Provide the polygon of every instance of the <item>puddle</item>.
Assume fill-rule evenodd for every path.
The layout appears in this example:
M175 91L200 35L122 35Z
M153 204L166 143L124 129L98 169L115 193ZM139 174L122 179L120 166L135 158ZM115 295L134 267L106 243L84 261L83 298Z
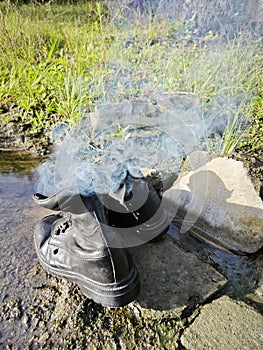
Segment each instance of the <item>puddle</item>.
M8 152L0 151L0 171L1 175L16 175L17 177L26 176L31 180L34 175L34 171L39 164L44 161L48 157L35 157L27 153L23 152Z
M41 159L31 157L25 154L15 153L0 153L0 192L1 196L0 213L0 242L1 246L0 257L2 269L1 270L1 298L2 300L11 295L19 296L26 293L24 286L24 279L30 269L32 269L32 263L37 263L32 243L32 230L35 223L34 216L30 216L33 206L31 197L34 191L34 187L35 175L33 169L40 163Z
M0 208L0 258L1 264L0 279L1 313L5 313L4 317L0 315L1 324L0 339L0 347L7 344L8 339L12 339L12 343L23 344L23 338L25 335L25 326L21 319L23 313L23 309L32 303L33 297L36 293L32 279L32 271L39 266L33 245L33 229L38 219L31 197L34 191L34 184L36 176L34 170L38 164L43 160L39 158L34 158L26 154L18 153L0 152L0 193L1 197Z
M255 289L255 285L259 278L257 270L257 262L248 255L241 255L235 254L223 247L221 249L209 242L199 236L198 238L194 232L190 231L185 234L180 234L178 229L175 224L172 223L168 233L178 245L196 255L203 261L210 264L226 277L228 282L225 293L234 298L242 298Z

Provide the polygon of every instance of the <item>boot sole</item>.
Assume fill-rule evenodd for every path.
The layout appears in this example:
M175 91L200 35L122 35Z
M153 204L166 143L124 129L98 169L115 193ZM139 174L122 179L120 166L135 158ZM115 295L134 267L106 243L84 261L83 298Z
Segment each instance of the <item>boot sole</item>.
M75 274L70 271L60 271L55 268L50 267L47 263L43 261L39 255L38 256L39 260L42 267L50 274L60 279L64 278L73 282L77 284L83 293L87 298L92 299L96 302L104 306L113 308L122 307L128 304L133 301L138 295L140 291L140 284L137 271L134 267L131 271L129 275L126 279L114 284L100 284L89 281L81 275Z

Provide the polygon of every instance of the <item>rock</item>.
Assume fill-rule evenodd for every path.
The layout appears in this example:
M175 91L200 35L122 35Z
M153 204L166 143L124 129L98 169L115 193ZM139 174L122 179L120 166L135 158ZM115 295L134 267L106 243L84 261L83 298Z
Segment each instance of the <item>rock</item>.
M19 320L22 316L21 300L17 297L11 297L5 301L1 301L0 306L0 320L2 320L2 318L8 320L12 322Z
M245 296L252 301L252 303L256 303L256 304L262 313L263 315L263 261L262 259L259 263L260 266L261 264L261 271L258 271L259 278L257 284L256 289Z
M119 123L136 124L148 124L152 125L152 121L151 119L157 116L157 110L155 106L145 99L129 101L128 100L118 103L98 106L93 113L90 113L89 117L91 129L93 134L95 135L103 130L104 131L111 128L113 130L119 127Z
M164 197L169 203L170 210L174 210L175 215L178 209L183 210L185 215L183 225L182 223L181 232L185 232L190 229L196 223L207 229L210 236L221 242L225 246L231 249L239 250L250 253L257 251L263 246L263 204L261 199L257 194L250 180L247 175L247 171L243 166L242 162L224 157L225 158L216 158L195 170L188 173L175 182L171 188L165 192Z
M131 248L133 259L139 271L142 289L137 301L142 309L142 313L145 318L150 311L152 317L179 315L186 308L193 308L198 304L202 303L223 287L226 283L226 279L210 265L202 262L194 255L183 251L174 244L170 238L166 237L164 240L158 243L149 243L145 245Z
M227 350L238 350L243 349L250 350L263 349L263 316L243 302L230 299L228 296L224 296L219 299L214 301L210 304L204 306L201 311L200 314L190 326L189 328L184 331L180 341L186 350L201 350L205 349L214 350L222 349Z
M41 335L38 341L41 345L42 344L46 342L50 336L48 332L45 332L45 333Z

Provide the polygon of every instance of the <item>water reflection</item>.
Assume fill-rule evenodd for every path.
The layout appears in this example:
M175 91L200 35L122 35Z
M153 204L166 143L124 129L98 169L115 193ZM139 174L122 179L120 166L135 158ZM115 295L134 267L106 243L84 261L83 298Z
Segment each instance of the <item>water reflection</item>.
M1 174L5 174L14 173L18 175L26 175L30 178L32 178L32 173L38 165L46 159L46 157L35 157L30 154L23 152L8 152L0 151L0 172Z
M1 197L0 206L0 243L1 249L0 253L1 269L1 282L0 295L2 300L11 295L22 296L28 293L29 283L25 289L25 284L28 277L28 272L38 264L35 254L33 244L33 230L35 223L44 215L43 210L36 211L34 204L31 198L34 191L34 184L36 175L34 171L35 168L43 159L33 157L25 153L0 152L0 193Z

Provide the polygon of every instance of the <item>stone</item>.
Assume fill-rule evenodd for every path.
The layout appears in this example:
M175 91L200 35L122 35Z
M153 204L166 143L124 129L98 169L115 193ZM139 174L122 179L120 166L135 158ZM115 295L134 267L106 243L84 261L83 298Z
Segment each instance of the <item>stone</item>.
M238 350L242 349L251 350L259 350L263 348L263 316L250 306L241 301L237 301L232 299L227 296L223 296L209 304L205 305L202 309L199 316L194 321L183 333L180 341L186 350L201 350L205 349L214 350L222 349L227 350Z
M41 345L42 344L46 342L50 336L48 332L45 332L45 333L41 335L38 341Z
M141 292L137 300L141 308L143 308L142 313L145 318L150 313L152 317L169 316L178 316L181 312L187 308L195 307L198 304L202 303L225 286L227 281L222 275L209 265L201 261L194 255L181 250L168 236L160 242L150 243L136 247L130 248L133 255L133 259L139 271L141 284Z
M259 278L257 284L256 289L245 296L248 298L248 299L257 304L257 305L262 313L263 313L263 263L262 258L260 262L259 263L260 268L261 266L261 271L258 271Z
M244 167L242 162L224 157L213 159L202 166L188 173L175 181L172 187L164 193L164 199L168 202L169 208L176 214L178 210L184 211L184 220L181 228L181 232L185 232L191 229L195 225L202 227L207 230L210 236L220 242L224 246L234 250L250 253L260 250L263 245L263 204L247 175L247 171Z
M90 113L89 117L91 130L94 135L108 129L113 131L118 128L120 123L123 124L146 124L155 125L155 123L152 123L152 119L158 115L157 110L155 106L145 99L131 101L125 100L123 102L111 104L101 105L96 107L94 112Z

